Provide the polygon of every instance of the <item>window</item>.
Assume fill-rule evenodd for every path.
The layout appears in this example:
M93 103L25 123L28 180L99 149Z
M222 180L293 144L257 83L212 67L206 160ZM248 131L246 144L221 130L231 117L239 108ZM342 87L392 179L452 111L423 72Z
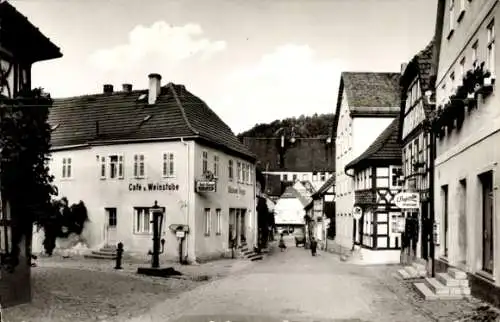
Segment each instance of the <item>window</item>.
M493 21L488 25L487 30L487 37L488 41L487 50L487 67L489 71L493 74L494 73L495 65L495 36L494 21Z
M202 173L206 173L208 170L208 153L207 151L203 151L202 154Z
M221 235L222 226L221 209L216 209L216 224L217 222L216 233L217 235Z
M460 4L460 8L458 18L457 16L457 21L460 22L465 14L466 8L466 0L459 0Z
M103 155L102 157L98 157L100 160L100 175L101 179L105 179L106 177L106 159Z
M135 209L134 207L135 225L135 233L148 233L152 232L152 227L150 209L146 207L136 207Z
M237 182L240 183L241 183L242 179L242 166L241 162L237 161Z
M450 84L453 91L455 88L455 74L456 73L452 72L449 77L450 79Z
M228 177L229 181L232 181L234 177L234 173L233 160L229 160L228 163Z
M254 178L254 170L252 165L249 165L249 184L253 184Z
M460 60L459 71L459 80L462 80L465 75L465 68L466 58L464 57Z
M307 174L303 174L302 176L302 180L305 181L307 180Z
M111 179L117 178L118 174L118 156L116 155L111 155L113 156L109 156L109 174Z
M134 155L134 177L137 178L144 178L145 174L145 164L144 159L145 159L143 154L138 154Z
M450 0L449 15L449 33L448 38L450 38L454 30L455 11L455 0Z
M215 177L217 178L219 175L219 157L218 155L214 155L213 172Z
M118 158L118 178L123 179L124 177L124 157L123 155L119 155Z
M71 178L72 174L71 159L72 158L63 158L62 163L63 163L62 168L62 178Z
M400 187L403 185L402 174L402 169L398 167L392 167L391 172L391 186L394 187Z
M175 173L174 171L175 171L174 153L166 152L167 153L163 153L163 162L162 171L163 177L174 177Z
M321 181L325 182L324 181L326 180L326 177L325 172L321 172Z
M210 208L205 208L204 211L204 224L205 236L209 236L210 235L211 219L211 213Z
M477 40L473 43L472 47L471 58L472 65L473 63L473 68L475 68L477 64L478 58L478 40Z
M242 163L242 181L243 183L247 183L248 181L248 165L246 163Z
M292 177L294 182L297 181L297 175L295 174L294 173Z
M283 176L283 181L286 182L288 181L288 176L289 175L285 174Z

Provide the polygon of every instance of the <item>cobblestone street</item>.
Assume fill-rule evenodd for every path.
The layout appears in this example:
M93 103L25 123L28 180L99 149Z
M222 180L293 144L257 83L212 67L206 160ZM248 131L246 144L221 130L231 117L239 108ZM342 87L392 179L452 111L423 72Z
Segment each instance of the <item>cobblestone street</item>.
M183 318L178 321L257 321L261 320L292 321L455 321L471 312L483 303L479 301L469 300L446 302L425 302L419 299L408 284L404 283L392 276L398 267L378 266L366 267L354 266L341 262L336 255L325 253L313 258L307 250L292 246L282 253L275 250L270 257L227 278L218 280L181 295L177 300L164 302L156 306L147 314L130 320L130 322L147 321L168 321Z
M320 252L320 256L312 257L310 251L290 245L284 253L273 247L269 256L259 263L240 260L221 260L193 266L180 266L174 263L163 263L163 267L172 266L184 274L181 278L167 279L140 276L135 273L139 263L129 261L124 263L123 270L115 271L111 262L78 258L39 258L38 267L33 269L33 303L7 309L4 316L7 322L36 321L126 321L131 322L178 321L392 321L495 321L494 312L490 310L490 318L481 320L475 312L478 308L484 312L489 311L476 299L444 302L422 301L411 288L411 284L394 278L398 266L374 266L368 267L354 266L341 261L336 254Z

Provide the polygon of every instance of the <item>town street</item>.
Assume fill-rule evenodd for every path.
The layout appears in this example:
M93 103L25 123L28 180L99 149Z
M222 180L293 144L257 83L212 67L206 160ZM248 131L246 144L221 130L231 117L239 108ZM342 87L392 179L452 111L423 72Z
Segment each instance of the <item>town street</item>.
M147 314L130 320L130 322L149 321L318 321L434 321L430 314L437 313L436 306L443 309L444 321L454 321L451 311L466 310L462 303L433 304L428 308L435 312L423 312L408 298L413 296L412 292L400 286L398 281L387 274L392 269L385 267L365 267L353 266L340 261L336 255L321 252L319 257L312 257L309 251L290 244L285 252L274 249L273 253L264 260L253 265L226 278L214 281L181 295L174 300L169 300L157 305ZM383 279L389 280L388 285Z

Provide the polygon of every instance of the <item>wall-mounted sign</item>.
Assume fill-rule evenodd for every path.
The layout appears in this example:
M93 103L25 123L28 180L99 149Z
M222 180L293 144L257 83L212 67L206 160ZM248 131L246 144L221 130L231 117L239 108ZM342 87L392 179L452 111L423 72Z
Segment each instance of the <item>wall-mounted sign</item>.
M353 218L357 220L359 220L361 218L362 214L362 208L358 206L355 206L353 209Z
M394 198L393 202L395 203L396 207L403 209L418 209L420 205L420 197L419 193L413 192L401 192L394 196Z
M217 190L217 180L214 175L211 171L206 171L201 177L201 178L195 181L195 191L198 192L216 192Z
M236 188L229 186L228 187L228 193L232 194L236 194L245 195L246 193L246 191L240 188Z
M130 183L132 184L129 184L129 191L177 191L179 190L179 186L178 184L166 183L154 183L142 184L138 183L134 184Z

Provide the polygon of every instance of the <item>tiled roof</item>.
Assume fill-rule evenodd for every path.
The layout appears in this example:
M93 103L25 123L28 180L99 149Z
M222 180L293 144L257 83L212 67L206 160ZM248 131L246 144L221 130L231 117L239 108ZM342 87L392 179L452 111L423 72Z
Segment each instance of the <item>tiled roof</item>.
M399 107L400 101L399 81L400 77L400 73L385 73L363 72L343 72L341 76L344 84L344 89L347 97L349 108L353 111L381 112L386 111L391 111L390 108Z
M396 117L399 115L401 102L400 77L400 73L376 72L342 72L340 82L338 93L336 110L334 120L333 131L337 132L338 120L343 98L344 90L350 113L353 116L375 116Z
M155 104L149 105L147 97L148 90L123 91L58 99L54 99L54 103L49 116L49 123L56 128L52 134L51 144L54 148L86 144L110 144L123 142L177 139L181 137L195 139L214 144L218 147L229 150L250 159L256 158L237 138L231 130L202 100L185 89L184 85L177 85L170 83L162 88Z
M0 1L0 37L2 40L2 45L12 51L17 55L23 55L31 61L29 62L35 62L63 57L60 49L36 27L21 13L7 1Z
M396 118L375 140L359 157L349 163L345 168L346 170L358 167L361 167L374 161L383 161L394 162L394 164L401 164L402 152L398 136L399 132L399 118Z

